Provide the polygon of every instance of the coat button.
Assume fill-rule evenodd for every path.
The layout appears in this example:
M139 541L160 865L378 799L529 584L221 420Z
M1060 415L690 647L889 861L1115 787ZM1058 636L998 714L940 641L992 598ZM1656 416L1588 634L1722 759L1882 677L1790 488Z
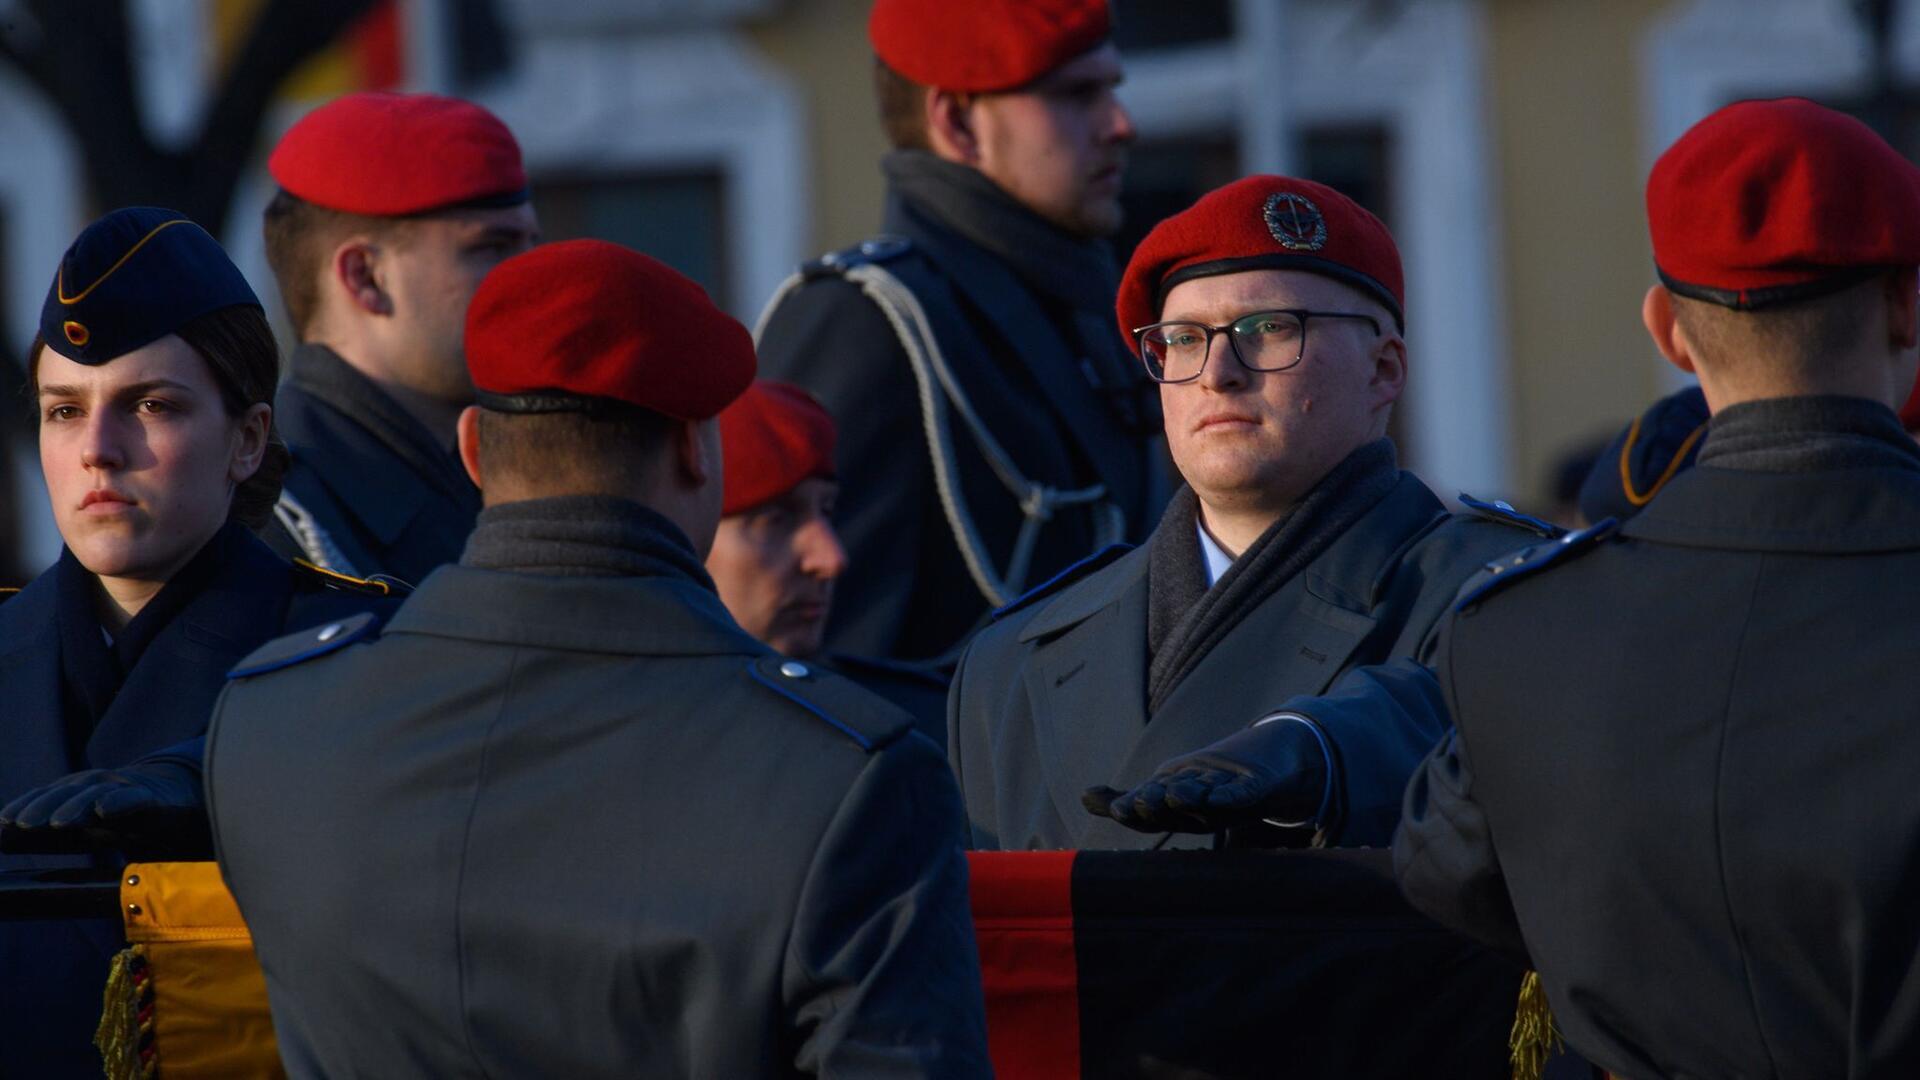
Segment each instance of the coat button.
M318 641L323 642L327 642L338 636L344 629L343 625L339 623L332 623L321 629L318 633Z
M138 875L130 875L126 880L126 885L130 887L136 887L140 884L140 879Z
M780 665L779 670L780 674L787 678L796 679L807 678L810 674L810 670L805 664L795 661L786 661Z

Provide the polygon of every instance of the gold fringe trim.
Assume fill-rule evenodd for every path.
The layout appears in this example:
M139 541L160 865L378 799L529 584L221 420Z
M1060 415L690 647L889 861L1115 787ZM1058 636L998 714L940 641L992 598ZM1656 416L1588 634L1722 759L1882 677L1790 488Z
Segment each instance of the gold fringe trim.
M1541 1080L1548 1059L1565 1047L1537 972L1529 970L1524 976L1520 988L1509 1043L1513 1080Z
M115 954L103 994L102 1016L93 1039L104 1060L106 1080L154 1080L157 1073L157 1061L153 1040L154 1016L154 996L145 945L136 945Z

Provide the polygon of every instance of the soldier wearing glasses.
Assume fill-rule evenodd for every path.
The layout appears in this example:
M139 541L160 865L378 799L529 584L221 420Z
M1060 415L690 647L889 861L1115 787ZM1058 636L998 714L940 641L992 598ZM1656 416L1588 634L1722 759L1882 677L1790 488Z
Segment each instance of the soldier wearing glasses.
M1346 670L1414 654L1460 584L1488 560L1539 538L1518 515L1488 507L1483 516L1453 516L1417 478L1398 469L1386 425L1408 374L1401 264L1392 237L1378 219L1329 187L1286 177L1256 175L1219 189L1149 233L1127 268L1118 299L1119 322L1160 391L1167 440L1184 483L1144 546L1091 560L1005 609L964 653L949 702L950 758L963 787L975 845L987 849L1190 846L1206 837L1135 831L1115 820L1110 785L1147 777L1161 763L1261 721L1277 701L1324 691ZM1293 753L1279 768L1291 777L1261 812L1283 830L1264 842L1380 844L1389 838L1406 778L1443 731L1443 718L1425 713L1389 723L1342 726L1280 717Z

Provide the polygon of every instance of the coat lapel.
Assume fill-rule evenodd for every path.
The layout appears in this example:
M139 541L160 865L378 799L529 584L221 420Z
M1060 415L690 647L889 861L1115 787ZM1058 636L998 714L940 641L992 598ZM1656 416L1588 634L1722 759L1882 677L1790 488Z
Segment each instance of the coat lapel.
M1118 775L1132 784L1146 779L1162 762L1200 748L1238 731L1293 696L1323 693L1375 628L1377 620L1363 609L1343 607L1317 594L1305 573L1277 592L1229 633L1179 685L1127 749Z
M1111 781L1128 747L1145 727L1147 561L1141 548L1039 611L1021 637L1040 641L1024 673L1041 778L1070 835L1078 837L1095 819L1084 810L1080 797L1087 786Z
M0 802L73 769L68 757L62 707L54 582L50 572L41 576L0 608L0 645L0 692L8 699L0 729L6 747L0 755Z

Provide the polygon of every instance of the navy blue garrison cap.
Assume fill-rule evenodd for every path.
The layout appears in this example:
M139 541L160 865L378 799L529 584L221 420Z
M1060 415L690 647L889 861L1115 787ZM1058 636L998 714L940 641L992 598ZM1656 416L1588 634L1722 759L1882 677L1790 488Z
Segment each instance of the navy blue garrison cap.
M200 316L235 305L261 306L254 292L214 238L177 211L151 207L133 207L112 211L83 230L63 257L42 309L39 335L57 353L81 364L98 365L151 343Z

